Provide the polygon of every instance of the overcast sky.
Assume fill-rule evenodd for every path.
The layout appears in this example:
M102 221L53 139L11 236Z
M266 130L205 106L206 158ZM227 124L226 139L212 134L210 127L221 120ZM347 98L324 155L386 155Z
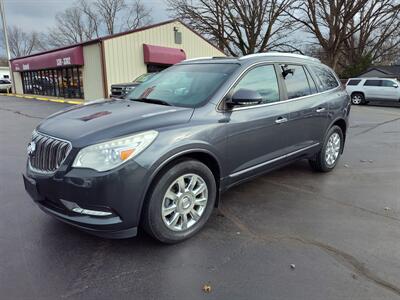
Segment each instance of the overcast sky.
M74 0L4 0L7 21L8 25L17 25L27 31L31 30L44 31L49 27L53 26L56 13L62 11L66 8L71 6L74 2ZM152 14L153 22L160 22L169 19L164 0L142 0L145 5L152 10ZM133 2L133 0L126 0L126 3Z

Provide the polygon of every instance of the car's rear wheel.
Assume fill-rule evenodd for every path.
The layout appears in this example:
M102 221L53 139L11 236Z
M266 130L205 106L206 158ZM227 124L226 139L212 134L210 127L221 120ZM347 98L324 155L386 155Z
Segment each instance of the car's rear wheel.
M323 147L316 155L314 158L309 160L310 166L315 170L321 172L328 172L333 170L337 164L341 155L344 142L344 138L342 130L339 126L333 125L329 130L325 138Z
M156 180L144 209L143 218L143 224L145 231L158 240L165 243L174 243L182 241L189 238L198 232L204 225L211 215L215 203L216 193L216 183L213 174L207 166L200 162L195 160L185 160L178 163L163 173Z
M357 105L364 104L365 102L365 98L363 94L361 93L353 93L351 97L351 100L352 104Z

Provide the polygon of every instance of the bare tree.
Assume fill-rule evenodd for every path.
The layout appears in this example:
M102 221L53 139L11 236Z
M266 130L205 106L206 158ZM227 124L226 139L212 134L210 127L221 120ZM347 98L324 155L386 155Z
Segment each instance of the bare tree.
M97 25L93 20L85 11L85 6L79 7L75 6L75 7L68 8L63 12L56 14L56 26L49 31L48 38L48 42L50 46L60 46L69 45L82 42L93 38L98 36ZM86 3L84 0L80 2Z
M99 16L100 16L106 27L106 33L108 34L112 34L116 33L116 28L117 18L120 12L122 12L125 8L126 10L126 4L124 0L98 0L94 2L94 5Z
M359 30L357 31L346 40L343 52L343 57L348 64L354 64L366 57L370 57L371 61L375 63L381 62L386 63L394 62L400 50L400 1L396 0L374 0L368 2L359 12L354 19L349 25L349 30L353 32L355 27L359 27Z
M133 29L149 24L151 21L151 12L140 0L136 0L127 8L129 9L126 21L126 29L131 30L129 29Z
M113 34L124 30L133 29L147 24L151 21L150 12L140 0L136 0L131 4L126 4L125 0L97 0L93 1L85 0L77 0L73 6L56 15L56 25L49 30L47 39L49 46L56 47L80 43L107 34Z
M9 65L7 56L5 56L1 55L0 58L0 66L6 66L8 67Z
M30 32L23 31L20 27L14 26L10 26L12 27L8 27L8 34L10 50L12 57L17 57L29 55L37 51L43 50L46 48L43 42L42 37L40 33L34 31Z
M228 54L233 55L261 52L288 46L287 39L289 29L294 28L292 19L287 18L287 12L291 11L292 6L297 1L293 0L199 0L195 1L189 0L167 0L170 7L170 11L172 15L181 19L199 32L207 36L211 41L215 43Z
M311 34L323 50L324 61L337 71L340 57L345 44L350 37L360 30L360 26L366 21L362 19L351 27L349 26L353 21L358 13L370 0L305 0L298 4L296 12L287 12L291 17L302 25L309 34Z
M137 28L141 26L149 24L151 21L150 10L139 0L134 0L132 4L127 4L125 0L96 0L93 4L95 10L101 23L105 25L105 34L113 34L124 30L128 30Z

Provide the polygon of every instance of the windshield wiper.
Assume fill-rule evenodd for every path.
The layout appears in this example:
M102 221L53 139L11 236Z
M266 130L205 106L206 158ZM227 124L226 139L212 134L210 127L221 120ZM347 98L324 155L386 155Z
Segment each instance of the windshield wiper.
M172 106L171 104L163 100L147 98L139 98L137 99L130 99L130 100L139 102L150 103L162 105L168 106Z

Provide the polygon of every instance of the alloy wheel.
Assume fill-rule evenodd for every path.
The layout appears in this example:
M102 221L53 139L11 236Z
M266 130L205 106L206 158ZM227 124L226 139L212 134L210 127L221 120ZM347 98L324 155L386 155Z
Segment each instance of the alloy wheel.
M329 138L326 146L325 155L325 159L326 163L330 166L334 165L337 160L339 156L341 145L341 140L340 135L336 132L334 132Z
M194 174L185 174L176 179L168 188L164 196L162 203L161 213L164 224L171 230L176 231L184 231L196 224L200 219L206 208L208 200L208 188L206 182L201 176Z
M358 105L362 103L362 97L359 95L353 95L352 98L352 103L356 105Z

